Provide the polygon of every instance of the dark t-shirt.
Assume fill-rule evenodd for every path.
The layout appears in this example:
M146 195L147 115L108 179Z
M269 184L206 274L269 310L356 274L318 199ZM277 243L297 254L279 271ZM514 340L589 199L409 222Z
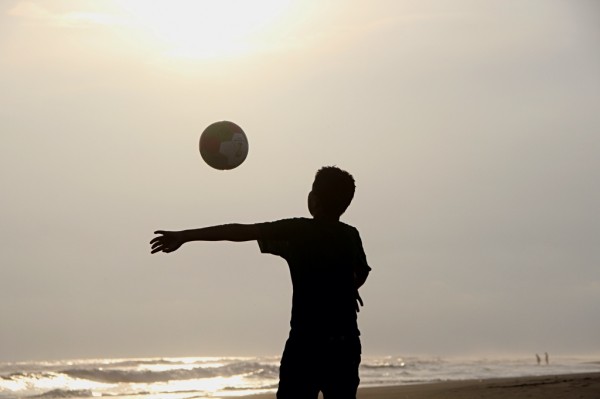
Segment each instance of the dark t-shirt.
M294 218L258 224L261 237L258 241L261 252L280 256L286 260L289 265L293 287L291 326L292 332L315 336L359 335L357 324L356 305L357 290L355 283L355 274L364 275L371 270L367 263L360 236L356 228L338 221L321 221L305 218Z

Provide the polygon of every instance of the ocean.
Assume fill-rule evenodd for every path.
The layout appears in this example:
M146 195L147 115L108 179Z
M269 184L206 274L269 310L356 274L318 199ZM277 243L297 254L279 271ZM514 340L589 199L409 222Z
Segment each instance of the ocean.
M233 397L275 391L277 387L279 357L191 357L185 358L109 359L14 362L0 362L0 399L17 398L79 398L108 397L120 399L177 399ZM537 364L535 357L519 358L478 358L465 359L434 357L399 357L395 356L375 357L365 356L360 369L362 387L422 383L442 381L578 373L583 372L600 372L600 362L578 357L555 357L546 365L542 355L541 364Z

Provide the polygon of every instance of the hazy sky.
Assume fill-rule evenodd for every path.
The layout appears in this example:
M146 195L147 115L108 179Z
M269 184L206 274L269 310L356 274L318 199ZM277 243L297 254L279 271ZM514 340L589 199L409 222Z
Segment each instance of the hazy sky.
M278 355L288 333L292 286L284 260L259 253L256 243L193 243L170 255L150 255L148 243L156 229L181 229L230 222L255 222L307 215L306 198L316 168L333 163L355 174L358 193L343 220L359 228L373 273L361 293L366 304L359 316L365 355L425 354L447 356L482 354L600 354L600 314L600 2L589 0L405 1L401 0L105 1L65 0L0 1L0 323L0 361L94 357L246 355ZM237 122L247 132L251 150L244 164L231 172L215 171L203 163L196 144L206 125L223 119Z

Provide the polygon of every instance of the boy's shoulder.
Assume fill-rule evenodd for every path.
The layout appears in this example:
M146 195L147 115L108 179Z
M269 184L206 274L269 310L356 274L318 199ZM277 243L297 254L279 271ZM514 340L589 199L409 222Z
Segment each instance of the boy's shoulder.
M301 227L306 226L306 227L325 228L331 227L334 228L350 229L351 230L358 231L355 227L347 223L340 221L330 222L332 221L323 221L312 218L304 217L292 217L264 223L267 224L276 224Z
M359 232L355 227L340 221L325 221L302 217L295 217L262 223L258 226L260 231L258 242L261 252L277 255L287 258L301 252L312 251L316 253L326 251L339 250L343 248L352 252L362 251L362 244Z
M257 224L261 232L263 237L270 236L285 236L310 235L321 232L337 233L341 233L345 235L359 235L358 230L353 226L341 221L325 221L304 217L291 217Z

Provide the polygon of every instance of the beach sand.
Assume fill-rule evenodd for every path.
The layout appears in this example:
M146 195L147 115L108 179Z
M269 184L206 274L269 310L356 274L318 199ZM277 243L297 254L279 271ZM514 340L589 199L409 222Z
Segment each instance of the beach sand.
M359 388L358 399L600 399L600 373L587 373L585 374L572 374L551 376L524 377L481 380L459 381L384 387ZM254 399L273 399L276 395L258 395L247 397Z

